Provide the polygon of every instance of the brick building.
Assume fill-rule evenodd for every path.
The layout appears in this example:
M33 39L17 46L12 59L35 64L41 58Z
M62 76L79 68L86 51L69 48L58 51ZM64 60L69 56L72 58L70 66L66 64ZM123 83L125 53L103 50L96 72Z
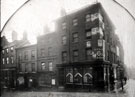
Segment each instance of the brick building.
M3 40L2 45L1 61L1 72L2 76L0 77L2 77L2 81L1 81L3 86L1 87L4 88L9 88L7 89L15 88L16 86L16 77L17 73L16 70L17 72L16 63L16 51L15 49L24 45L29 44L30 44L28 40L19 40L15 39L17 38L17 33L14 32L12 34L14 33L14 37L12 37L12 40L15 40L12 42L8 42ZM16 34L16 38L15 36Z
M18 67L17 75L18 87L26 88L30 88L36 86L35 82L36 83L37 66L37 52L36 45L26 45L22 47L16 48L16 52L17 58L16 57L17 63L17 69Z
M122 66L124 62L120 59L124 59L122 55L124 53L120 50L122 50L122 46L120 46L120 43L117 36L114 32L115 32L115 28L112 22L111 21L103 8L100 3L97 3L72 13L64 16L56 20L56 32L58 35L58 39L62 42L58 42L59 48L60 49L59 54L61 59L60 60L60 65L59 63L57 64L58 72L58 86L60 86L66 88L74 88L79 90L82 89L88 91L86 90L91 90L95 89L98 90L109 90L114 88L114 80L116 80L118 76L117 75L119 72L118 68L120 68L120 64L118 63L122 63L121 66Z
M43 35L38 37L37 40L37 60L38 68L37 66L38 78L37 76L38 80L38 83L39 87L45 87L52 88L56 86L57 84L57 79L56 81L57 77L56 64L58 64L60 59L58 58L60 58L59 55L59 48L57 34L55 33L48 33L50 34Z
M17 71L16 64L16 50L15 50L16 48L21 46L27 43L28 43L30 42L18 41L12 41L14 42L10 43L3 47L2 54L1 52L2 56L1 54L2 58L2 68L1 68L3 77L2 79L5 86L3 87L6 88L15 88L16 84L16 76L17 72L15 71Z
M77 91L84 90L82 91L98 90L105 91L109 91L114 89L116 84L119 84L124 76L124 51L118 37L115 33L115 28L113 24L104 9L100 3L95 4L91 5L74 12L61 17L55 21L56 31L45 35L37 37L37 45L25 45L25 43L21 46L17 46L15 52L13 50L17 64L10 66L17 68L17 78L18 86L28 88L36 86L49 88L50 89L54 89L55 86L59 90L63 89L66 91L70 90ZM5 54L5 60L8 61L7 56ZM11 48L13 46L8 45L8 48ZM6 47L4 47L5 52L7 52Z

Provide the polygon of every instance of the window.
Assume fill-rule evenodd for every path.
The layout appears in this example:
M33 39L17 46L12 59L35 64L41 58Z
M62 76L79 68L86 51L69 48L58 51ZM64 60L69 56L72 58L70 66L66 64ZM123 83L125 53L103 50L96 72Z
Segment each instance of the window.
M28 72L29 68L28 66L30 65L26 64L25 65L25 72Z
M73 26L77 26L78 24L78 19L76 18L74 19L73 20Z
M101 47L103 46L103 40L102 39L98 39L98 46Z
M2 62L4 65L5 63L5 59L3 57Z
M91 21L91 17L90 14L87 14L86 17L86 22L87 22Z
M13 57L11 57L11 62L13 65L14 62Z
M66 23L64 21L62 24L62 29L66 29Z
M49 71L52 71L53 69L52 62L49 62Z
M98 27L94 28L92 28L92 35L98 34L96 33L99 31Z
M117 56L119 56L120 55L119 48L120 47L116 46Z
M91 49L91 48L87 49L86 50L86 60L90 60L92 56L92 52L93 53Z
M22 56L20 52L18 60L19 61L23 60L22 59L21 60Z
M103 21L103 17L99 12L99 16L98 14L99 18L99 19L102 23Z
M84 74L83 78L84 84L88 84L92 83L93 76L92 75L92 67L87 67L86 69L85 67Z
M103 18L101 14L99 13L94 13L96 14L92 14L91 17L91 21L94 21L95 19L99 19L102 23L103 19Z
M11 52L13 52L13 47L10 48Z
M76 62L78 61L78 55L79 57L78 50L73 50L73 61Z
M7 47L6 51L8 54L9 51Z
M82 76L81 71L82 73L82 68L74 68L74 83L76 83L81 84L82 82Z
M2 50L2 54L4 54L4 50Z
M103 32L101 28L97 27L93 28L92 29L92 35L94 35L98 33L103 36Z
M52 56L53 53L52 52L53 48L52 50L52 47L48 47L48 56Z
M9 64L9 58L7 56L7 64Z
M35 50L32 50L31 53L31 59L35 59Z
M44 70L45 70L46 66L45 68L45 63L43 61L41 64L41 69Z
M91 14L91 21L93 21L98 18L98 15L100 14L96 13L95 14Z
M28 51L25 51L24 54L24 59L27 60L28 60Z
M73 83L73 69L71 68L66 68L66 83Z
M45 49L41 49L41 54L40 54L43 58L45 55Z
M67 38L68 37L64 36L62 38L62 44L65 45L67 44Z
M62 53L62 62L65 63L67 62L67 52L65 51L63 52Z
M87 40L89 38L91 38L91 30L87 30L89 31L86 31L86 36Z
M31 65L32 69L31 67L33 73L34 72L36 71L35 64L36 63L32 63Z
M23 66L24 68L23 64L19 64L19 71L22 72L23 72Z
M91 41L86 41L86 47L91 47Z
M75 43L78 42L78 32L76 32L72 34L73 40L71 40Z

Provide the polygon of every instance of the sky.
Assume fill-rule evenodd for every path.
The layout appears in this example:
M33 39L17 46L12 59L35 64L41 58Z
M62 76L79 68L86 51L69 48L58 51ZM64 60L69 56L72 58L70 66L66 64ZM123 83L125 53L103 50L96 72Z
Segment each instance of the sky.
M23 32L27 32L28 34L28 38L31 42L32 43L36 43L36 36L45 33L44 28L45 30L45 25L50 25L54 22L51 21L54 20L59 17L60 17L60 12L61 8L64 8L66 10L67 14L71 12L84 6L90 5L91 4L96 1L100 2L103 6L105 10L114 24L116 28L115 32L119 37L122 44L124 48L125 58L125 63L126 65L131 67L134 66L135 68L135 54L134 50L135 46L135 22L127 12L122 8L111 0L30 0L29 3L25 4L25 6L18 11L8 23L4 29L2 33L4 35L7 37L10 42L11 40L11 35L12 31L16 31L18 34L18 39L21 39L22 37ZM16 9L20 7L26 0L1 0L1 29L9 17L14 13ZM135 0L116 0L128 9L135 18Z

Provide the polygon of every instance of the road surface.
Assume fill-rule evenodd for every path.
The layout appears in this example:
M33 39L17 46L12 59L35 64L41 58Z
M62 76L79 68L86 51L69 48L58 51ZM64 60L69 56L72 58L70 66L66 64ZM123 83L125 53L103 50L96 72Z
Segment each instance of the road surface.
M87 92L88 93L83 93L77 92L79 93L71 92L21 92L17 91L13 92L6 92L0 97L135 97L135 80L131 79L130 78L127 82L126 86L124 88L126 92L122 93L124 92L119 92L119 91L115 93L93 93ZM120 88L119 90L121 90Z

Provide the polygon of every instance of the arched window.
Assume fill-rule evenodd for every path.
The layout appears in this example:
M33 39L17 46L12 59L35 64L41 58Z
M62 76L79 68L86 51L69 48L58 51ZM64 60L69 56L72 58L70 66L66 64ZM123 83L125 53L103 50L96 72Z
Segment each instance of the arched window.
M73 81L73 75L70 73L69 72L66 76L66 82L68 83L72 83Z
M84 78L83 76L84 83L88 84L92 83L92 78L93 78L91 74L89 73L85 73Z

